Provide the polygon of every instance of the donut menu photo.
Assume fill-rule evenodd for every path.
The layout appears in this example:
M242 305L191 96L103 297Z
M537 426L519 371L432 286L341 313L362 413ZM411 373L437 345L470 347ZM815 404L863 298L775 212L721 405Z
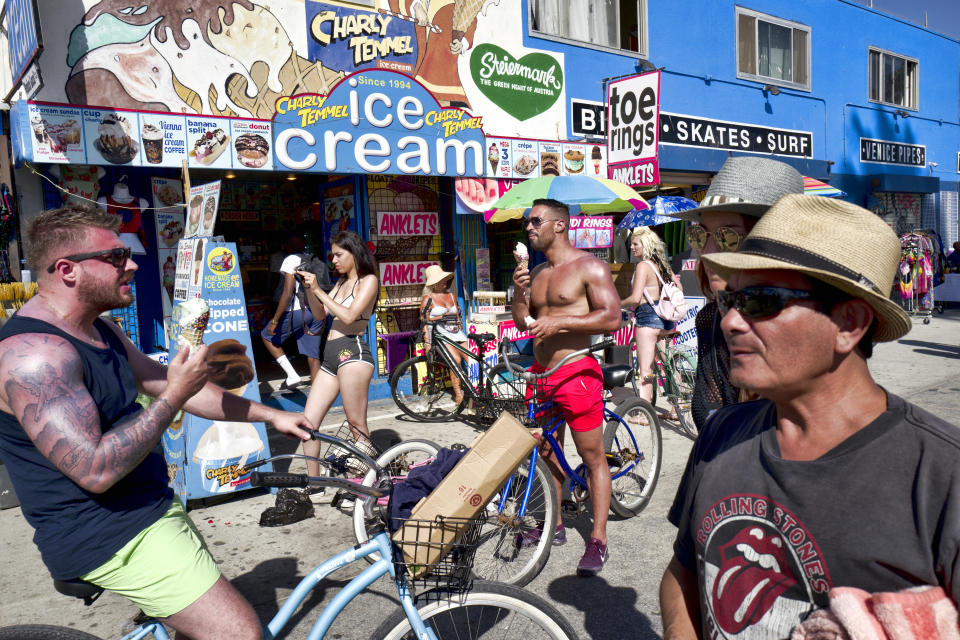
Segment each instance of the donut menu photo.
M271 147L272 132L270 123L238 120L232 120L231 125L234 167L248 169L265 169L272 170L273 166Z

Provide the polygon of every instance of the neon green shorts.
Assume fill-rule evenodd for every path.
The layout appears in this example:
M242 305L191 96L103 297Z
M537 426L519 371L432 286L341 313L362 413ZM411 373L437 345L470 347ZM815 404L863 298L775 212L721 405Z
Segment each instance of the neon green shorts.
M125 597L151 617L164 618L179 612L194 602L215 584L221 574L193 522L187 515L179 499L174 498L167 512L153 524L142 531L101 566L80 577L84 580Z

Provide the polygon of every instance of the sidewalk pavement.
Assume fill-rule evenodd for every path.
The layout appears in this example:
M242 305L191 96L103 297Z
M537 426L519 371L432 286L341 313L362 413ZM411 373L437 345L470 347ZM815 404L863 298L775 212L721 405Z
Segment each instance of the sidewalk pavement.
M611 520L608 530L613 558L601 575L588 583L571 575L583 547L576 535L589 533L588 518L567 522L571 543L555 549L543 573L527 589L553 601L584 638L657 638L662 630L657 600L658 581L670 556L674 530L665 518L692 442L666 428L663 432L663 466L658 486L649 507L632 520ZM315 518L284 527L259 528L259 514L274 503L273 495L253 490L221 504L194 507L190 512L225 574L254 605L261 620L269 620L299 580L324 559L353 544L350 515L328 506L329 497L315 500ZM0 625L39 623L69 626L105 638L120 638L122 626L134 616L135 608L118 596L107 593L90 608L56 592L31 540L32 531L17 507L0 513ZM949 310L943 315L936 315L928 326L916 320L912 332L898 342L877 345L869 367L882 386L951 422L960 414L960 311ZM388 444L395 439L426 438L445 445L470 442L479 432L463 423L422 424L403 419L390 400L371 402L369 424L377 444ZM392 584L382 578L350 605L333 625L327 637L349 639L369 637L381 620L397 605ZM318 587L292 622L287 638L305 639L323 606L366 565L361 563L344 568ZM322 424L322 429L334 431L343 420L342 410L334 409ZM270 444L274 452L294 450L295 443L274 437ZM292 471L302 470L302 463L294 463Z

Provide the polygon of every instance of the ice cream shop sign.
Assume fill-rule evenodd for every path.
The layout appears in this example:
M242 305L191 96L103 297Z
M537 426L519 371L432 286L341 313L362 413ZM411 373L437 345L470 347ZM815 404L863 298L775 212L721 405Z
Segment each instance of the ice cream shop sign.
M180 167L185 159L191 168L229 169L473 177L484 176L487 159L481 118L459 108L441 108L430 92L409 76L387 70L367 70L345 77L328 95L306 94L279 97L273 122L253 119L199 116L125 109L106 109L33 101L16 101L10 110L15 160L78 164Z
M386 70L369 70L348 76L326 96L310 94L282 97L277 101L273 127L276 168L314 172L406 174L411 175L483 176L485 168L484 138L480 119L461 109L440 107L431 94L421 85L407 76Z

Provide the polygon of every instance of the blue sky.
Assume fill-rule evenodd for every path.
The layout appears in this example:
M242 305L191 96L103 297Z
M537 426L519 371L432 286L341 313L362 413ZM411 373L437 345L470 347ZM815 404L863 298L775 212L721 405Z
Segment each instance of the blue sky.
M934 30L960 40L960 0L873 0L873 8L891 14L922 25L924 21L924 11L927 16L927 26ZM869 5L869 0L856 0L863 4Z

